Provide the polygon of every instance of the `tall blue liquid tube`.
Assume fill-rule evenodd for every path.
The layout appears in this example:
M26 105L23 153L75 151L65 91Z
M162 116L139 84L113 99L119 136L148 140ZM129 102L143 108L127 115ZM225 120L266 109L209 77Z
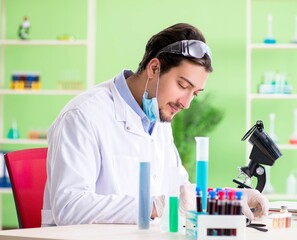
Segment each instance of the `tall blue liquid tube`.
M207 197L208 191L207 193L208 185L208 156L209 142L209 138L207 137L195 137L196 143L196 187L201 189L202 193L202 208L203 212L206 212L207 208Z
M150 192L150 162L140 162L139 177L139 198L138 219L138 228L141 229L149 229L150 225L150 212L151 214L150 203L151 199Z

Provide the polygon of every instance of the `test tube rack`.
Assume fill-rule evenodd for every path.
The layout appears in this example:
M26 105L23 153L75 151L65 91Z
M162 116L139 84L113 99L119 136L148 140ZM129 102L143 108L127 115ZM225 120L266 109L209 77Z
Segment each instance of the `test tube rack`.
M205 240L210 239L214 239L214 236L207 235L207 230L210 229L218 229L222 228L227 229L236 229L236 235L234 236L215 236L215 239L226 240L234 239L235 240L245 240L246 221L246 217L243 215L198 215L197 223L198 225L198 240L201 239Z

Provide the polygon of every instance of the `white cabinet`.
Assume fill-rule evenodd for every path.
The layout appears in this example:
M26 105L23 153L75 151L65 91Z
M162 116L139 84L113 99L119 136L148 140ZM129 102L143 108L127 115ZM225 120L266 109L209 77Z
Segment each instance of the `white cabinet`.
M27 133L23 132L19 139L7 139L7 122L12 120L4 117L10 116L13 109L8 109L7 106L13 106L10 101L18 100L18 104L24 104L23 108L28 108L28 114L23 118L28 118L24 124L28 123L47 111L47 106L58 102L62 106L66 103L64 98L69 99L83 90L92 87L95 82L95 50L96 24L96 0L80 1L86 6L80 11L84 11L82 16L87 19L82 19L86 26L81 27L85 30L85 38L72 40L56 40L58 36L52 36L52 39L39 39L17 40L17 34L12 37L6 35L11 32L10 28L14 27L17 33L17 26L7 26L7 13L8 7L15 8L20 12L17 5L5 0L1 0L1 6L0 55L0 147L9 144L27 144L46 145L46 140L42 139L31 139L27 138ZM13 70L20 70L28 68L25 61L18 62L17 58L13 60L11 56L13 53L15 58L16 51L20 52L20 59L23 53L30 53L37 63L36 70L41 66L48 71L54 72L58 69L46 69L48 57L41 55L46 49L56 55L57 62L61 61L60 58L68 52L71 57L72 48L83 54L84 58L78 59L76 64L84 69L80 77L82 84L81 88L64 87L64 90L60 90L57 84L51 83L59 79L50 79L46 77L46 71L41 78L42 87L38 90L23 89L19 90L10 89L10 77ZM33 102L43 101L42 108L33 105L31 109L26 100L35 96ZM54 9L60 7L60 1L53 1L47 0L42 2L47 6L51 6ZM65 64L65 72L61 74L67 77L67 62L65 61L59 65ZM19 126L24 119L16 119ZM50 16L55 17L55 12L52 12ZM71 16L78 19L81 15ZM74 3L67 0L68 4ZM57 109L53 114L58 114ZM33 5L32 1L26 1ZM21 21L23 16L19 16ZM69 10L64 9L65 13ZM57 100L60 96L61 101ZM63 65L60 69L62 72ZM58 23L63 25L63 22ZM6 123L6 128L3 127Z
M290 43L294 36L295 20L295 16L297 16L297 0L246 0L246 130L250 129L258 119L263 120L266 132L269 134L269 113L276 111L276 121L278 121L276 125L276 132L280 137L277 144L283 154L278 163L275 163L271 170L274 169L280 173L277 183L279 192L284 194L286 178L290 169L297 168L296 163L293 161L297 153L291 150L297 150L297 145L293 145L289 144L289 138L294 129L293 111L297 106L297 43ZM293 90L291 94L281 93L259 93L259 85L262 80L264 73L271 70L274 71L285 71L289 77L288 82L293 86ZM268 20L271 13L272 19L272 36L276 39L276 43L272 44L262 43L268 34ZM252 145L247 140L246 147L246 157L248 163ZM296 200L296 195L291 198Z

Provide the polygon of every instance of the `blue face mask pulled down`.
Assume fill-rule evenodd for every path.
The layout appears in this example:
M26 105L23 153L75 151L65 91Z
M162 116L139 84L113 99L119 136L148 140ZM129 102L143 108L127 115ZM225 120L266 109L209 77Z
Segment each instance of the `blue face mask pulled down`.
M148 99L148 93L146 90L143 95L142 101L143 109L144 112L150 121L151 122L159 121L160 123L159 110L157 99L156 97L154 98Z

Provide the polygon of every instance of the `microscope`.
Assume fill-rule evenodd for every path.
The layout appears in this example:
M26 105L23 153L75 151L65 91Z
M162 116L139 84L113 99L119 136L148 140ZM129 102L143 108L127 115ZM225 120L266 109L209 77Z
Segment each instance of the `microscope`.
M244 135L241 141L243 141L250 137L248 141L253 145L251 153L249 157L250 161L248 165L240 168L240 173L237 179L233 179L233 182L237 183L239 188L252 188L251 179L252 177L256 177L257 181L256 189L260 192L264 189L266 182L266 174L265 169L262 165L272 166L277 159L282 155L277 146L269 136L265 133L264 128L263 122L259 119L254 126Z

